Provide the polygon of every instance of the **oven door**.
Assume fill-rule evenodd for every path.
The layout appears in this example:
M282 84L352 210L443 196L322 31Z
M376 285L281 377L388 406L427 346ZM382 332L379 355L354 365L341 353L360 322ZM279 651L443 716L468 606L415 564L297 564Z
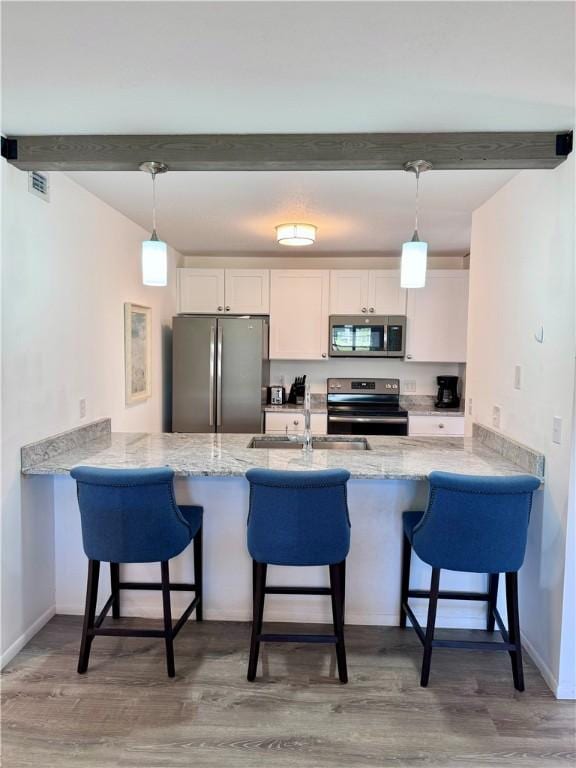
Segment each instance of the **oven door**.
M406 436L408 432L408 415L376 415L342 414L328 412L327 434L354 435L389 435Z

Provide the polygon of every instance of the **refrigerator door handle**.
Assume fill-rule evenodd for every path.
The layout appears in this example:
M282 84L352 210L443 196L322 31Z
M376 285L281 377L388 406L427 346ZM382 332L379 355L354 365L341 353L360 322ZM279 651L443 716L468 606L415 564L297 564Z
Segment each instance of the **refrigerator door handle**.
M209 388L209 425L214 426L214 386L215 352L215 333L216 329L213 324L210 329L209 375L210 379Z
M217 374L216 397L216 426L221 427L222 411L222 356L223 334L223 327L218 323L217 350Z

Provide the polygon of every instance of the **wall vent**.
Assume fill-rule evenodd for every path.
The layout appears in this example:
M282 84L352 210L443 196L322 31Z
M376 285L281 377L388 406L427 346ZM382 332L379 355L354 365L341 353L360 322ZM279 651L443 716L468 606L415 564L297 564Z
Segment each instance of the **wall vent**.
M48 202L50 198L49 193L49 179L48 175L35 171L30 171L29 174L29 185L28 183L29 192L36 195L44 200Z

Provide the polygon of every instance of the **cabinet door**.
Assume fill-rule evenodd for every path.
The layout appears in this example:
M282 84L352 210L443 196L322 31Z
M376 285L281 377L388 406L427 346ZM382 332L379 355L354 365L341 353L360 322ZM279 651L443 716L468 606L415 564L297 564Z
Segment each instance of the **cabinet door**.
M407 333L406 360L429 362L466 362L466 346L468 307L468 272L463 270L437 270L428 272L425 288L408 290L407 313Z
M400 287L400 272L395 270L372 270L369 274L369 291L368 298L369 312L381 315L402 315L406 314L406 290Z
M178 313L217 314L224 311L225 301L225 278L223 269L201 269L184 267L177 269Z
M304 360L309 359L326 359L328 355L329 279L329 270L271 270L270 318L270 359Z
M464 436L464 416L459 416L449 415L445 417L421 415L409 415L409 436L428 436L432 435L439 436Z
M301 412L292 411L287 413L277 412L267 412L265 415L265 430L266 434L301 434L304 429L304 414Z
M277 412L267 412L265 415L265 428L266 434L302 434L304 430L304 416L303 412L292 411L287 413ZM311 430L314 435L325 435L327 432L327 414L323 413L311 413Z
M330 315L358 314L368 312L368 298L369 272L365 270L331 270L330 275Z
M269 270L226 269L225 274L225 311L235 314L269 314Z

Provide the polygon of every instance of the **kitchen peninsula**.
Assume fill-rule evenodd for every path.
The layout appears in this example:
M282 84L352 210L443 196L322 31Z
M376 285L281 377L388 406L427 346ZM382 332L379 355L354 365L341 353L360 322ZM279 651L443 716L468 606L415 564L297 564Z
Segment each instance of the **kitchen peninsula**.
M80 464L121 468L138 468L168 465L176 471L176 501L204 505L205 573L205 615L207 619L248 620L251 612L251 563L244 543L249 489L243 474L252 467L292 470L315 470L340 467L350 470L349 501L353 540L348 565L348 623L394 625L398 620L402 510L424 508L427 496L427 474L433 470L485 475L507 476L529 472L543 477L544 457L475 424L473 438L394 437L368 437L369 450L314 450L308 454L295 446L288 449L249 448L252 434L170 434L112 433L107 419L22 449L22 468L25 483L40 483L37 494L53 495L55 525L56 609L58 613L82 613L86 562L82 547L75 483L68 477L71 468ZM329 602L320 597L284 596L270 599L266 616L271 620L329 621ZM439 611L439 626L482 627L484 620L484 606L452 602ZM326 577L322 568L270 569L275 583L321 585ZM158 616L159 604L153 593L127 593L124 602L127 615ZM485 586L483 575L446 573L446 587L456 589L474 589ZM183 581L192 577L192 558L187 550L171 564L174 580ZM154 565L125 566L138 579L156 579ZM425 588L429 569L416 559L413 580Z

